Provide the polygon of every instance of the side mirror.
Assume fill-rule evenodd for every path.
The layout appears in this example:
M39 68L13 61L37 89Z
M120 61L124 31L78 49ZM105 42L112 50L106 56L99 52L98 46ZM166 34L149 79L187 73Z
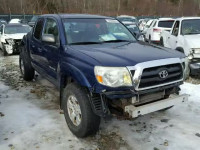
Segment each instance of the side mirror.
M51 43L51 44L55 44L56 41L54 35L52 34L44 34L42 37L42 42Z

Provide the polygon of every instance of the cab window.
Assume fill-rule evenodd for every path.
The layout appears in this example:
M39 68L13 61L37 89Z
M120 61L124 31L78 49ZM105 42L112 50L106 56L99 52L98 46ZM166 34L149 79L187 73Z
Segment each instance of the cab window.
M59 38L58 27L56 21L54 19L48 18L45 25L44 32L43 34L50 34L54 35L56 41L56 45L59 45Z
M177 36L178 36L179 28L179 26L180 22L178 21L177 20L172 31L172 35Z
M41 35L43 27L44 21L44 20L45 19L42 18L38 19L38 20L35 27L34 32L34 37L39 40L41 39Z

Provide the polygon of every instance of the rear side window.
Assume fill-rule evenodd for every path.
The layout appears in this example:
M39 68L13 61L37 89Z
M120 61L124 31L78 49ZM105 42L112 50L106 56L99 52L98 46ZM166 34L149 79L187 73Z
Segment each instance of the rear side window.
M34 32L34 36L36 39L40 39L43 27L44 22L44 18L43 20L42 18L38 20L36 25L35 28Z
M167 21L159 21L158 26L159 27L168 28L172 28L172 26L174 22L174 20L169 20Z

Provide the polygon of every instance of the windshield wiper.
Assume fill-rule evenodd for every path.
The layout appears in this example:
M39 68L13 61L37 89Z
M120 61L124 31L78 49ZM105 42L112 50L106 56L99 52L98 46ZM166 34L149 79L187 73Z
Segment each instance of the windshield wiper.
M68 45L84 45L97 44L101 44L101 42L74 42L76 43L71 43Z
M107 41L103 41L102 43L111 43L124 42L131 42L133 41L123 40L111 40Z

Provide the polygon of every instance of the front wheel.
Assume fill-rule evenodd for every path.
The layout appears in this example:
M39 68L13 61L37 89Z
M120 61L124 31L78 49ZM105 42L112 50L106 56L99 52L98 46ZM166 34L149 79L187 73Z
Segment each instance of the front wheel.
M22 50L19 56L19 63L20 71L24 80L29 81L33 80L35 73L35 71L31 64L31 60L30 62L29 57L25 57L28 56L24 51L25 50Z
M64 109L64 113L67 124L72 133L78 137L85 137L89 135L94 134L98 131L100 123L100 117L94 114L94 113L92 110L91 105L89 101L89 98L85 89L74 83L69 83L71 84L67 85L63 92L62 99L62 108Z
M5 48L5 46L2 42L2 46L3 56L7 56L8 54Z

